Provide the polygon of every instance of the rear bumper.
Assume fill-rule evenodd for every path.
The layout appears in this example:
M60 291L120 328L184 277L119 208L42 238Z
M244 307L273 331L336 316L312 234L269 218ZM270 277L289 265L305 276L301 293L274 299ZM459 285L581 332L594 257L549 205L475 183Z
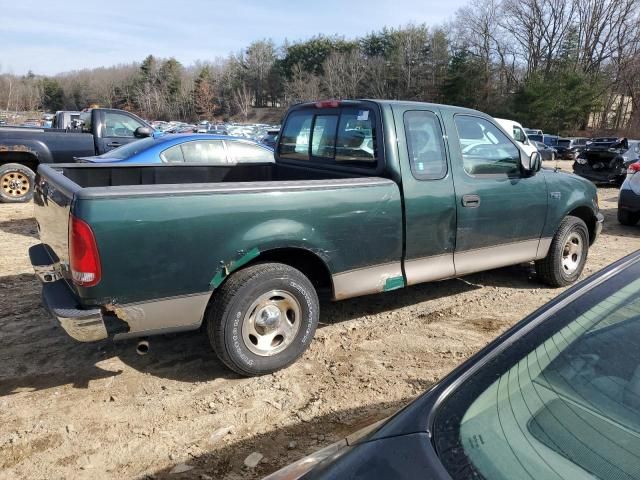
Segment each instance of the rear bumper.
M43 304L51 315L70 337L81 342L92 342L108 338L108 334L101 309L97 308L86 309L78 307L78 301L61 275L59 266L56 262L52 262L43 245L39 244L29 248L29 254L32 265L36 274L43 284L42 294Z
M102 340L108 338L108 333L104 321L103 316L100 309L77 309L75 299L64 280L57 281L43 284L42 296L44 305L52 316L71 338L81 342L90 342Z
M573 167L573 171L574 173L595 183L618 183L623 180L627 170L620 171L616 169L608 169L606 168L595 170L588 164L584 165L574 162Z

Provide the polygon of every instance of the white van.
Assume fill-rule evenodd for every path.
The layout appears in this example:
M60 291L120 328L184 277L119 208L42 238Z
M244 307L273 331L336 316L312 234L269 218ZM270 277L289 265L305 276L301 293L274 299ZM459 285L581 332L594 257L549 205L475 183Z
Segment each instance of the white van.
M511 120L496 118L495 119L502 128L519 143L520 143L524 151L529 155L533 153L538 151L534 144L530 141L521 124L517 122Z

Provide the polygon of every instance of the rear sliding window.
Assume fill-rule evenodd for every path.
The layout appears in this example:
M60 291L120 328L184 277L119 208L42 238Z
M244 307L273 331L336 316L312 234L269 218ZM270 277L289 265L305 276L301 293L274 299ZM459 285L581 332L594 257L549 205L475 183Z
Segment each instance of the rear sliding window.
M330 163L369 168L375 168L378 162L376 122L373 110L366 108L346 107L323 110L301 110L293 112L289 115L281 135L281 142L279 146L279 154L282 159L322 161Z

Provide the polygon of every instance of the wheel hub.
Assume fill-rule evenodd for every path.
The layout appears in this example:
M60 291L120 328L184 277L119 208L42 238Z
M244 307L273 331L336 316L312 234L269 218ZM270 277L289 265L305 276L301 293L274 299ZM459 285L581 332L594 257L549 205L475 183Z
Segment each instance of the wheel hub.
M268 305L257 312L255 323L256 327L260 329L265 332L269 332L273 331L277 329L280 323L281 319L281 311L277 306L273 305Z
M0 179L0 187L5 194L11 197L18 197L26 195L28 193L30 186L29 178L20 172L13 171L15 172L9 172L3 175Z
M260 356L271 356L279 353L286 349L294 340L300 328L302 310L300 305L294 296L283 290L273 290L262 295L254 301L243 318L242 327L242 337L245 345L249 351Z
M562 259L562 266L564 271L568 274L573 274L578 268L581 262L583 253L583 241L580 235L574 232L568 237L563 250Z

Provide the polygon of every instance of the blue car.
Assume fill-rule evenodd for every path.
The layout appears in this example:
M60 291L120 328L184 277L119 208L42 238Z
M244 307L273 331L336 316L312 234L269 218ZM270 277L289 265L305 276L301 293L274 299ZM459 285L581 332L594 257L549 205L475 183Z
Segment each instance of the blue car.
M201 134L173 135L164 135L157 138L149 137L124 145L99 156L75 158L79 162L102 163L129 163L141 164L164 163L175 164L190 163L204 163L224 165L242 163L257 163L274 162L273 149L247 139L229 136Z

